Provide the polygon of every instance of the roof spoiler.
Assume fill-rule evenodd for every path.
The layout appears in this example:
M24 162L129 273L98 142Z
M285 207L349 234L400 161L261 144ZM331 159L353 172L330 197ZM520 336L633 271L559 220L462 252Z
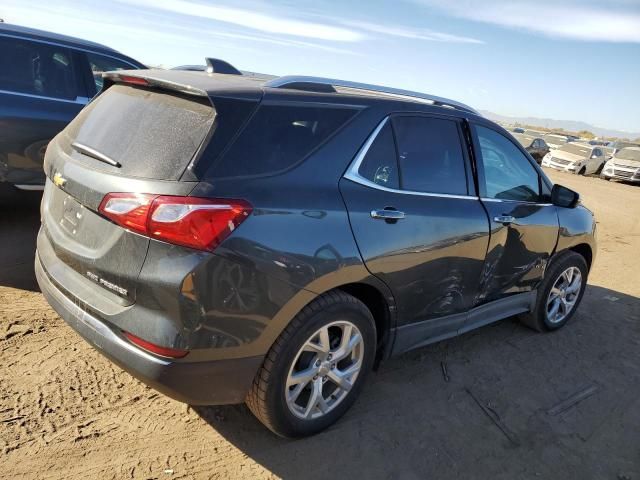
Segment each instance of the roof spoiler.
M103 87L100 93L104 91L115 83L122 83L137 86L155 87L162 89L175 91L190 95L207 97L207 91L188 84L178 83L165 79L158 78L153 76L153 71L139 70L135 71L118 71L106 72L102 74L104 81Z
M207 65L206 70L207 73L217 73L235 75L242 75L242 72L237 69L229 63L223 60L211 57L207 57L205 60Z

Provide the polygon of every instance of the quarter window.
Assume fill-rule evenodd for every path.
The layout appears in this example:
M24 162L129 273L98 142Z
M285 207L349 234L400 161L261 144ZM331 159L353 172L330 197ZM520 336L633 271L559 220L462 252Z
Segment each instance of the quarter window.
M262 105L224 156L213 169L214 175L220 178L272 174L290 168L304 160L306 156L323 143L357 113L351 108L315 106L279 105Z
M393 119L393 123L396 139L400 177L400 187L405 190L422 192L465 195L468 193L465 169L465 162L457 122L438 118L401 116Z
M539 175L522 152L508 139L494 130L480 126L476 126L477 135L480 146L482 166L484 171L485 189L485 197L490 198L531 202L539 202L540 196Z
M378 134L368 150L358 170L359 175L376 184L388 188L398 189L399 185L397 161L396 151L391 124L387 121Z
M0 36L0 89L20 93L63 99L76 99L78 95L76 79L70 51L65 48L42 43Z
M92 76L94 80L97 93L103 88L103 83L102 72L132 69L137 68L130 64L118 59L113 58L93 53L87 52L86 54L91 70Z

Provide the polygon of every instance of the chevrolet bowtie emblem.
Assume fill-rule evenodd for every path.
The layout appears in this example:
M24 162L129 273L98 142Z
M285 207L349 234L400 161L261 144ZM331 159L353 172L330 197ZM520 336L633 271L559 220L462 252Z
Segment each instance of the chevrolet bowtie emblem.
M53 177L53 183L57 186L61 188L66 184L67 180L59 173L55 173Z

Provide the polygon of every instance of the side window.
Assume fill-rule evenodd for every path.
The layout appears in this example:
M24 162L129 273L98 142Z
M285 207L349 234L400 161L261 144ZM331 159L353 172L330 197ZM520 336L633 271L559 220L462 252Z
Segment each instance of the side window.
M602 153L600 149L595 149L594 152L595 157L601 157L602 155Z
M124 70L137 68L122 60L105 56L98 54L86 52L86 56L91 69L92 76L94 80L97 92L101 91L103 84L102 73L109 71Z
M217 178L272 174L292 167L304 160L306 156L323 143L358 112L351 108L316 106L309 104L304 106L290 105L276 105L262 104L253 116L248 124L236 139L222 159L218 161L212 171Z
M0 36L0 89L15 92L55 98L73 100L79 97L71 52L66 48L31 41Z
M541 148L542 146L542 141L538 139L535 139L533 145L534 148Z
M398 189L399 185L397 161L396 149L391 124L387 121L378 134L368 150L358 170L359 175L374 183L384 187Z
M481 151L481 159L484 170L486 197L497 199L536 202L540 200L540 190L538 173L518 148L508 139L494 130L480 126L475 126Z
M400 175L400 187L405 190L422 192L464 195L468 194L463 152L458 127L455 121L437 118L414 116L401 116L393 119L393 125L396 137Z

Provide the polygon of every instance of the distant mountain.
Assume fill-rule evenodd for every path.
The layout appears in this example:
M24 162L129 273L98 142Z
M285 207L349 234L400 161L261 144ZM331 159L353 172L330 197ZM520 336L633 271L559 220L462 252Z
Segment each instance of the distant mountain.
M509 123L518 123L528 125L543 127L551 129L562 129L573 132L577 132L582 130L586 130L591 132L598 136L627 138L632 139L640 138L640 132L630 132L607 129L594 126L585 122L566 120L558 120L546 118L526 117L512 117L498 114L488 111L481 110L480 113L487 118L494 121Z

